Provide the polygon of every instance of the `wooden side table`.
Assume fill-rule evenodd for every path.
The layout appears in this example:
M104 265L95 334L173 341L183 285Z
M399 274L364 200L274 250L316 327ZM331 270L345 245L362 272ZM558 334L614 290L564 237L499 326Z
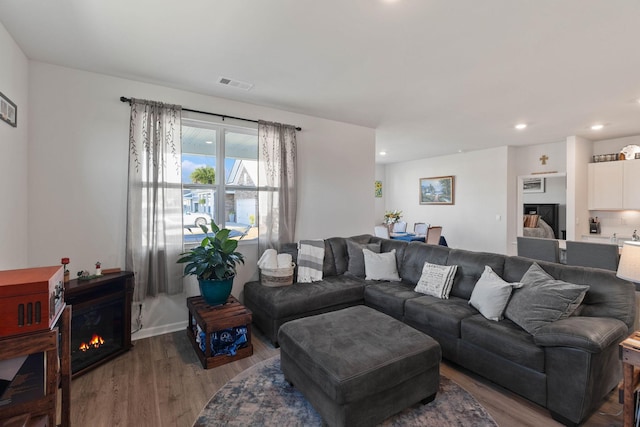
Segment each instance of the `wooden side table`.
M640 366L640 332L637 331L632 334L620 344L620 354L623 364L623 422L624 427L631 427L635 425L635 411L634 392L638 385L640 380L640 370L635 368Z
M67 305L61 312L54 328L0 339L0 360L5 360L42 353L43 366L37 368L33 374L36 378L41 375L45 382L40 390L34 389L30 396L21 399L15 403L0 407L0 425L11 425L15 423L28 422L35 419L40 420L43 416L47 418L47 426L56 426L58 395L58 389L61 388L61 426L66 427L70 426L70 380L71 376L70 357L70 337L71 307Z
M226 304L218 306L209 306L201 296L187 298L188 318L187 333L196 353L205 369L213 368L249 356L253 355L253 347L251 341L251 331L252 313L234 297L230 296ZM247 326L247 343L236 351L236 355L212 355L211 338L212 333L239 326ZM196 341L197 333L195 322L205 334L205 351L203 352Z

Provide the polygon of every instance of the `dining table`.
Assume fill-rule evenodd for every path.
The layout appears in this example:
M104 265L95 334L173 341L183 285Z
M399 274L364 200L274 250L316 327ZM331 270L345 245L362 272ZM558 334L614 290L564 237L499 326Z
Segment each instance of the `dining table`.
M417 235L413 233L407 232L394 232L389 234L391 239L407 241L416 241L425 242L425 237L427 236L421 235Z

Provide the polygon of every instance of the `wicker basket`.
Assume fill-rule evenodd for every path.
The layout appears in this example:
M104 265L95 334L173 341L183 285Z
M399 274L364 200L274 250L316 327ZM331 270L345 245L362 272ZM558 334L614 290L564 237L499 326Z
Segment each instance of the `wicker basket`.
M283 268L273 269L264 268L260 269L260 280L262 285L270 287L274 287L287 286L293 284L293 280L295 265L293 262L290 267Z

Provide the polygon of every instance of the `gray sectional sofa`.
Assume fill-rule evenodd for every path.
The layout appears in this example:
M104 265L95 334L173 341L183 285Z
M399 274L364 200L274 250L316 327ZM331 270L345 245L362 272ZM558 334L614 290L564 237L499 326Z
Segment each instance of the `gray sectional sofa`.
M548 409L554 419L568 425L578 425L602 404L602 399L621 381L621 364L618 353L618 345L632 330L635 314L635 289L632 283L618 279L612 271L539 262L540 267L554 278L571 283L590 286L581 305L571 317L553 322L540 328L532 335L507 318L497 321L487 319L468 303L474 288L487 265L506 282L518 282L535 261L526 258L468 251L421 243L381 239L367 234L348 238L326 238L322 281L275 288L262 286L259 282L248 282L244 289L244 303L253 313L253 323L276 345L279 326L290 320L361 304L377 309L429 335L439 342L443 357L488 379ZM400 282L367 281L361 276L363 261L356 256L354 243L379 245L381 252L395 251ZM458 266L449 299L441 299L413 291L426 261L433 264ZM279 252L290 252L296 260L296 244L288 244Z

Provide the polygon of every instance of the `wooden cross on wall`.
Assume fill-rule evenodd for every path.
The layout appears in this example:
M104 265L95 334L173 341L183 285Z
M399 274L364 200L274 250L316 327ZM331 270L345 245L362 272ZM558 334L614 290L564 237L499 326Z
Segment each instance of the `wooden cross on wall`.
M546 165L546 161L550 158L548 156L544 155L543 155L538 159L540 160L542 165Z

